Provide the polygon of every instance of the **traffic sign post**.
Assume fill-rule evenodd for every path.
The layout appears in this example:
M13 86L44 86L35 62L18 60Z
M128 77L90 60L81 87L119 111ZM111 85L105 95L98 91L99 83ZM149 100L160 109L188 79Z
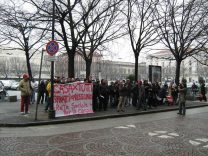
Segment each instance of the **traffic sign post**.
M54 101L54 62L52 59L51 64L51 98L50 103L51 101L50 106L51 104L50 109L48 112L49 113L48 115L49 119L51 119L55 118L54 102L53 99ZM52 39L51 41L47 43L46 48L47 53L52 57L58 52L59 48L59 46L57 42L53 40L54 38L54 31L52 34ZM53 0L53 4L54 2L56 0Z
M46 48L47 53L52 56L56 54L57 53L59 49L59 45L56 41L52 40L51 41L47 43Z

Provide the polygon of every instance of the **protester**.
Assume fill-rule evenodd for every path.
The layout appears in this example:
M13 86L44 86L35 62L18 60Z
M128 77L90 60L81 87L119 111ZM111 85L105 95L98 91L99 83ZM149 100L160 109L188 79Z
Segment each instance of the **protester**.
M183 115L187 114L186 113L186 109L185 105L186 99L186 94L187 90L186 81L184 78L179 85L178 89L179 95L179 110L178 114Z
M38 86L38 93L37 104L41 103L40 102L40 100L42 105L43 103L46 90L46 88L44 80L41 80L40 84Z
M149 82L148 85L148 90L147 95L148 93L147 98L147 104L149 109L151 109L154 104L154 98L153 97L154 93L153 95L153 90L151 82Z
M161 89L159 93L159 98L161 98L160 103L162 105L163 105L165 100L163 99L166 99L167 94L168 92L167 93L168 87L169 86L165 83Z
M116 80L114 86L115 86L114 90L115 88L114 93L115 91L115 100L114 101L115 107L117 107L119 102L119 82L120 84L119 80Z
M143 84L142 85L142 81L138 81L138 83L137 88L138 86L137 90L138 88L137 99L138 99L137 104L137 110L140 110L142 108L145 112L147 108L146 109L145 96L145 88Z
M109 94L110 102L110 106L113 108L115 108L115 87L114 82L111 82L109 88Z
M149 85L147 80L144 80L143 85L145 89L145 94L144 95L145 97L144 101L145 109L148 103L149 97L149 91L150 85Z
M198 90L198 86L193 82L192 87L191 86L193 96L196 96L196 94Z
M92 101L93 111L97 111L99 102L99 98L100 92L99 94L100 89L99 91L100 83L100 81L98 80L96 81L94 81L93 84L93 94Z
M19 84L19 88L21 92L21 114L28 114L29 112L30 97L31 95L31 88L29 80L29 75L27 74L23 74L23 80L21 80Z
M45 103L49 102L48 101L49 94L47 90L46 89L47 86L50 81L51 80L46 80L45 83Z
M158 102L157 100L158 90L157 82L153 82L152 85L152 105L153 107L157 107L158 105L157 101Z
M46 87L46 92L48 93L48 97L45 108L45 112L46 112L50 109L52 109L51 106L51 82L49 81Z
M173 84L175 83L171 82L170 83L168 87L168 95L166 96L166 100L168 105L173 105L174 103L174 99L173 101L174 98L173 97L174 89Z
M35 81L33 78L30 83L31 87L31 93L30 100L31 104L34 104L35 102L35 92L36 86Z
M109 92L107 84L107 82L104 78L103 80L102 78L100 87L99 90L100 88L99 92L100 96L99 94L99 110L101 111L103 108L105 112L107 109L108 101L109 97L108 99Z
M178 105L177 101L178 97L178 89L176 84L173 84L172 89L173 103L173 105Z
M207 101L206 94L206 89L204 81L201 82L200 92L201 96L200 94L201 98L200 96L200 101L204 100L206 102Z
M132 85L129 79L127 79L126 82L125 87L126 85L127 91L127 96L125 105L128 106L130 106L131 105L132 97L131 98L132 94ZM134 107L135 106L136 108L136 103L132 103Z
M138 84L139 86L139 81L137 82L133 85L131 92L132 92L132 107L134 104L138 105L138 96L139 92L138 94L139 90L138 86L139 88ZM137 107L138 109L138 106Z
M125 82L120 82L119 85L119 102L117 108L118 113L119 111L123 111L124 113L124 108L127 96L127 89L124 83Z

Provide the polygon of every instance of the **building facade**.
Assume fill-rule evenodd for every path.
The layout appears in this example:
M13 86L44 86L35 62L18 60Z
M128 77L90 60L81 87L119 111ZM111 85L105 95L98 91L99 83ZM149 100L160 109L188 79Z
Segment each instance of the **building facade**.
M126 62L109 60L103 59L102 55L98 53L94 53L93 60L92 58L91 72L92 78L95 79L120 80L125 79L130 75L134 75L135 64L130 62ZM0 47L0 78L21 78L24 73L27 73L26 61L25 52L20 50L13 50ZM62 53L61 55L57 55L54 59L55 63L55 76L63 77L68 78L68 60L67 55ZM83 79L86 77L86 65L85 61L80 53L75 54L75 77ZM51 69L51 65L50 60L54 58L51 58L45 50L43 53L42 65L41 74L41 78L46 79L50 78ZM30 60L32 72L34 78L39 78L39 74L41 61L41 55L42 51L37 51ZM145 61L144 63L139 63L138 68L138 79L148 79L147 68Z
M98 53L94 53L94 54L91 66L91 75L93 79L103 79L112 80L125 79L130 75L134 75L134 63L129 62L125 62L108 60L103 59L102 55ZM75 77L83 79L86 77L86 65L85 61L80 53L75 54ZM61 77L67 77L67 73L68 68L67 67L68 59L66 54L62 54L61 59L55 63L55 75ZM139 63L139 67L138 78L141 79L147 79L146 64L145 62L143 63Z
M174 80L175 79L176 67L176 62L172 56L172 54L169 50L165 49L161 49L156 52L147 56L147 64L150 65L154 65L161 66L162 68L162 81L170 80ZM187 57L186 59L182 61L181 65L180 74L180 79L184 78L189 82L198 82L200 77L201 77L205 80L208 81L208 73L207 71L208 67L203 65L202 65L198 62L192 57Z

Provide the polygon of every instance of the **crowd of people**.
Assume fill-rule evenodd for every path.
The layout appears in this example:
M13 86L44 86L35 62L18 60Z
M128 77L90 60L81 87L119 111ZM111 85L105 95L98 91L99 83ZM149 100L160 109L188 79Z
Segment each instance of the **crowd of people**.
M135 83L131 83L129 79L125 80L116 80L115 82L111 82L108 86L108 81L104 79L100 80L94 80L94 82L90 76L88 79L84 79L84 83L93 83L93 90L92 105L94 111L107 111L108 108L115 108L119 112L123 112L129 107L127 106L132 106L136 109L145 111L156 107L160 105L179 105L179 114L185 115L185 105L187 88L185 80L182 80L178 86L172 82L168 85L167 83L163 84L156 82L152 83L145 80L143 81L139 80ZM34 103L34 88L32 84L29 80L29 76L27 74L23 74L23 79L20 83L21 97L21 114L28 113L28 107L30 103ZM38 86L37 94L37 99L36 103L41 104L45 103L45 113L51 108L50 104L51 96L51 84L50 80L44 81L43 79ZM68 83L72 83L81 80L72 78L63 79L59 77L55 79L55 83L61 83L63 84ZM200 100L206 100L206 88L203 82L200 89L201 93L201 97ZM193 95L198 89L193 83L192 88Z
M112 107L117 109L118 112L122 111L126 111L125 110L126 107L131 105L136 108L135 109L139 110L143 110L146 111L147 109L151 109L158 106L159 105L165 105L163 104L172 105L177 105L178 94L178 90L177 86L172 83L170 83L169 87L166 83L162 86L158 82L152 83L148 82L147 80L141 81L140 80L135 83L131 83L129 79L125 80L112 82L108 87L108 85L106 80L102 79L101 82L99 80L94 82L93 85L93 110L96 111L107 110L108 107ZM167 98L169 95L171 98L169 101Z

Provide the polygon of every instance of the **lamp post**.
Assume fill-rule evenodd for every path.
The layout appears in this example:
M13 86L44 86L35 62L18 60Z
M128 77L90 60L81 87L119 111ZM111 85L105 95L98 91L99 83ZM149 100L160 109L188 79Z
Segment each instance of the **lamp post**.
M43 61L43 53L45 51L43 48L41 53L41 62L40 61L39 80L38 80L38 85L40 85L40 80L41 80L41 72L42 72L42 61ZM36 103L36 112L35 112L35 120L37 120L37 112L38 112L38 103ZM38 86L38 89L39 89L39 86ZM38 95L39 96L39 95ZM38 98L39 98L39 97Z

